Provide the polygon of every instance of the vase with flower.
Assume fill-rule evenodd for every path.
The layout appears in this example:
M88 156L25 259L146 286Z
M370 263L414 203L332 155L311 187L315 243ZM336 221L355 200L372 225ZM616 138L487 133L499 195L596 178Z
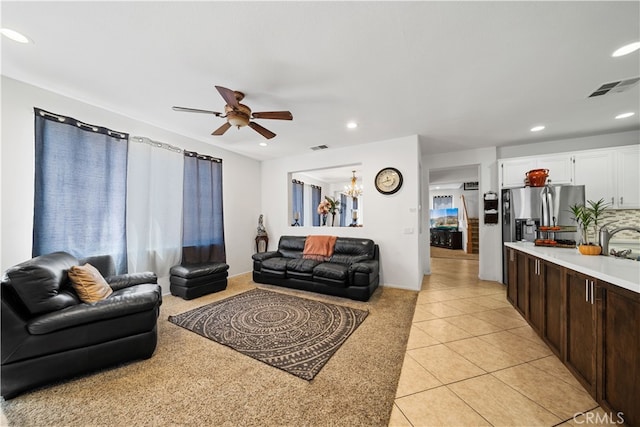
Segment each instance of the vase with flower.
M331 214L332 218L331 225L334 226L335 224L335 217L339 210L339 206L340 202L334 198L328 197L330 196L325 196L325 200L320 203L317 208L317 213L321 215L322 221L322 226L326 226L328 214Z

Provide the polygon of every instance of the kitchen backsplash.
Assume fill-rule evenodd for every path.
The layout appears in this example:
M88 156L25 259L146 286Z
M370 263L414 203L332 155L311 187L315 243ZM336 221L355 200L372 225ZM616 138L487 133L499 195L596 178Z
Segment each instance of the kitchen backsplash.
M625 210L607 210L603 218L599 220L600 225L612 221L616 221L607 227L611 230L618 228L628 226L640 228L640 209L629 209ZM612 239L616 240L623 239L636 239L640 240L640 233L632 231L622 231L615 234Z

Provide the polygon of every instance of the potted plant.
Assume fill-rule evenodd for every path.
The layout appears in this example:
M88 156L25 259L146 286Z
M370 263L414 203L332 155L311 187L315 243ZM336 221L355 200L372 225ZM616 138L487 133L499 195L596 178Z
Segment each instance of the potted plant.
M604 214L606 210L610 205L610 203L605 203L604 199L601 199L596 202L590 200L586 201L589 206L587 209L590 211L593 218L593 223L594 239L598 239L597 245L600 245L599 236L599 229L598 225L600 220Z
M600 245L592 242L589 237L589 230L593 225L594 235L596 239L598 235L598 223L602 216L608 205L603 199L596 202L590 200L586 201L588 206L574 204L570 208L570 209L579 227L581 236L581 241L578 247L581 254L586 255L599 255L602 249Z

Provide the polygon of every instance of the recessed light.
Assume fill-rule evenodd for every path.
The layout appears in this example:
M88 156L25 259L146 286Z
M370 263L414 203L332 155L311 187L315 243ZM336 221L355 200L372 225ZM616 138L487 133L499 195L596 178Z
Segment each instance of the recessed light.
M355 122L348 122L346 126L350 129L354 129L358 127L358 124Z
M260 142L259 145L263 147L266 147L268 144L265 142Z
M30 42L30 39L24 35L14 30L6 28L2 28L1 30L0 28L0 34L1 34L14 41L25 44Z
M541 125L537 125L539 126L535 126L529 130L532 132L537 132L545 129L545 126Z
M615 119L622 119L630 117L634 115L636 113L632 112L626 112L628 113L623 113L616 116Z
M614 52L613 51L612 57L618 57L626 55L631 53L639 49L640 49L640 42L634 42L621 47Z

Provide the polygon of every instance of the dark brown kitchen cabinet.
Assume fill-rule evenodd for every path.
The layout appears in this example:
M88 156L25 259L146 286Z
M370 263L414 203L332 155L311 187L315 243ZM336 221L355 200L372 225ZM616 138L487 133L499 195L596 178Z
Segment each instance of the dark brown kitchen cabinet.
M621 416L627 425L634 426L640 426L640 406L638 402L640 391L640 295L608 283L604 284L598 326L599 337L601 344L598 355L599 364L598 393L597 400L612 410L622 412Z
M507 298L512 305L516 305L517 297L517 285L518 279L517 256L516 258L517 251L511 248L506 249L507 253L506 262L508 262L507 271L507 287L506 294Z
M507 298L585 388L609 414L613 414L615 422L624 420L624 425L640 427L640 406L636 403L640 392L640 294L541 259L518 250L508 248L507 256L508 268Z
M526 256L527 272L527 281L528 299L526 303L527 307L527 317L533 329L540 334L542 329L543 315L543 293L541 279L541 260L532 256Z
M596 377L596 317L597 313L595 301L596 282L593 278L571 270L567 270L566 311L566 342L565 363L586 389L595 397Z
M527 255L517 250L515 255L516 259L515 265L517 269L517 273L516 293L515 297L516 303L516 309L526 318L527 316L528 294L526 275Z
M562 357L563 353L564 332L563 328L564 310L564 269L558 265L544 261L540 261L541 265L541 283L543 291L542 311L543 315L542 328L542 338L547 343L550 348L558 357Z

